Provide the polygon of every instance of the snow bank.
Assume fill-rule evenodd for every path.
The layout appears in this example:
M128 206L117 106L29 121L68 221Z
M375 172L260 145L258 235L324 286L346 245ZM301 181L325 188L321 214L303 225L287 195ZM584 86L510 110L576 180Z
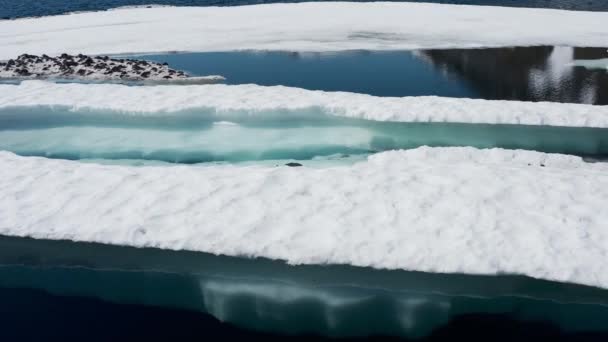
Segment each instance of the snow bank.
M379 268L478 274L517 273L545 279L578 283L608 288L608 211L604 210L608 199L608 166L604 164L587 164L577 157L525 151L481 150L470 148L421 148L414 150L381 153L353 166L322 169L250 166L166 167L143 167L107 166L31 157L26 158L0 151L0 234L8 235L190 250L237 256L256 256L285 260L293 264L341 263Z
M0 21L0 59L13 58L22 53L40 54L81 53L95 54L110 53L136 53L166 51L220 51L248 49L315 51L331 51L355 49L396 49L539 45L608 46L608 13L565 11L561 10L408 3L375 3L317 2L313 3L259 5L236 7L199 7L133 8L102 12L79 13L59 16Z
M608 106L538 102L495 101L433 97L407 97L401 98L379 97L355 93L314 91L280 86L267 87L255 85L213 85L134 87L112 84L58 84L40 81L27 81L17 85L0 85L0 109L28 106L62 106L75 109L101 109L133 115L165 112L169 115L179 115L180 111L203 109L225 117L233 115L273 115L295 115L300 111L310 109L337 116L384 121L419 122L444 122L542 125L578 127L593 127L608 128Z

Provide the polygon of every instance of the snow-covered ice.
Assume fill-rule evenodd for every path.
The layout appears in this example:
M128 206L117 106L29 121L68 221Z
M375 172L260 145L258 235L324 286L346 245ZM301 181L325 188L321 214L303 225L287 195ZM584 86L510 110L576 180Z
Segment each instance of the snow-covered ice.
M0 152L0 234L8 235L190 250L237 256L256 256L285 260L293 264L341 263L379 268L478 274L516 273L552 280L572 282L608 288L608 211L604 210L608 199L608 165L588 164L577 157L528 151L482 150L471 148L424 148L380 153L350 167L336 167L323 169L251 166L163 167L135 167L98 165L33 157L20 157L8 152Z
M420 122L442 122L537 125L608 128L608 106L596 106L580 104L566 104L546 102L529 102L481 100L435 97L413 97L393 98L343 92L325 92L278 86L267 87L255 85L211 85L132 87L114 84L58 84L40 81L25 81L18 85L0 85L0 109L29 106L60 106L78 110L78 115L85 113L84 109L96 109L112 111L129 115L141 115L164 112L168 115L178 115L188 110L204 109L227 119L235 115L291 115L303 110L310 110L336 116L383 121Z
M233 7L198 7L132 8L101 12L78 13L58 16L0 21L0 60L13 58L22 53L56 55L64 52L94 54L125 53L140 53L164 51L221 51L249 49L315 51L332 51L356 49L397 49L543 45L559 45L608 47L608 13L540 9L412 3L381 3L316 2L293 4L273 4Z

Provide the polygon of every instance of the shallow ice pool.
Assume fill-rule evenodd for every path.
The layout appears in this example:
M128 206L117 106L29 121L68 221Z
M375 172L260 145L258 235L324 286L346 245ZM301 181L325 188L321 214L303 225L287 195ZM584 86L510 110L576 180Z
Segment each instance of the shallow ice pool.
M230 162L235 163L254 162L278 165L290 161L298 161L308 166L321 166L352 163L363 159L369 154L388 150L415 148L421 146L471 146L481 148L499 147L513 149L523 149L579 155L602 160L608 155L608 129L529 125L385 122L335 117L314 109L298 111L275 111L259 115L244 115L240 112L216 114L202 110L187 111L167 116L162 114L136 115L114 114L108 111L88 112L84 110L80 113L60 108L40 107L38 108L2 109L0 115L0 149L26 156L41 156L53 158L136 165L160 163L176 163L189 164Z

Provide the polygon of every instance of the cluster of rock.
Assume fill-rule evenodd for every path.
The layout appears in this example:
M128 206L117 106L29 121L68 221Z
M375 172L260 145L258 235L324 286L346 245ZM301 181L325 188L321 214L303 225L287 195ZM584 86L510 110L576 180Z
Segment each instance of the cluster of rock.
M185 80L191 78L186 73L169 68L166 62L162 64L143 60L123 59L116 59L105 56L89 56L81 54L75 55L63 54L57 57L52 57L45 55L40 56L24 54L17 58L0 63L0 78L33 79L47 79L51 78L60 79L107 80L136 81L160 81ZM215 81L221 78L215 77Z

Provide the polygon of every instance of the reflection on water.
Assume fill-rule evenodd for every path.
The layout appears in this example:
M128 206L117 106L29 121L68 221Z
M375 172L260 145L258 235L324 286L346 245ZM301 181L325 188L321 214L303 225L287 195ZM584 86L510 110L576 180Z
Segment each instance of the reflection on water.
M601 65L596 69L575 66L577 60L601 60L608 57L608 52L603 48L539 47L519 47L517 48L505 48L458 50L429 50L422 52L434 66L447 71L468 82L482 98L533 101L546 101L597 104L608 105L608 75L606 62L602 71Z
M354 51L334 53L263 52L256 51L170 54L139 56L135 57L162 62L168 62L173 68L186 70L195 75L219 74L225 76L228 84L238 84L253 83L263 85L283 85L316 90L357 92L380 96L412 96L435 95L439 96L532 101L549 101L608 105L608 70L600 64L608 57L608 53L605 48L540 47L425 50L409 51ZM578 66L581 60L592 60L593 68Z

